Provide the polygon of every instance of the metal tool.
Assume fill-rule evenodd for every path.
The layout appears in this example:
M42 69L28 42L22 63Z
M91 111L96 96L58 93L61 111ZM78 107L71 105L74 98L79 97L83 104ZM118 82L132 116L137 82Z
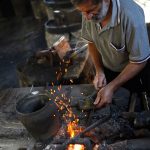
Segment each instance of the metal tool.
M93 93L82 100L78 101L78 106L80 110L88 110L95 109L95 107L94 102L97 96L97 91L94 91Z
M104 123L111 118L112 114L111 113L112 113L111 109L111 105L110 105L106 107L109 107L110 111L110 112L108 115L101 119L97 121L85 129L77 135L74 137L66 141L63 145L63 147L66 147L69 143L73 143L71 142L73 141L84 136L84 134L93 129L99 125Z
M97 91L94 91L91 95L84 97L77 97L75 100L71 101L70 107L71 106L72 107L76 107L81 110L88 110L95 109L95 105L93 104L95 100L97 95Z
M88 45L88 44L83 45L80 49L79 47L78 49L79 50L75 49L74 53L71 54L70 58L73 58L74 57L81 52L87 49Z

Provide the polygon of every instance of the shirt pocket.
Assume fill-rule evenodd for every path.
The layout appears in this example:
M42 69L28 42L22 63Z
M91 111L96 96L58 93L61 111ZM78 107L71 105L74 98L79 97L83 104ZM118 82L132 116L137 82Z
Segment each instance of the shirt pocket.
M125 51L125 44L123 44L119 46L116 45L111 42L110 41L110 46L117 52L124 53Z

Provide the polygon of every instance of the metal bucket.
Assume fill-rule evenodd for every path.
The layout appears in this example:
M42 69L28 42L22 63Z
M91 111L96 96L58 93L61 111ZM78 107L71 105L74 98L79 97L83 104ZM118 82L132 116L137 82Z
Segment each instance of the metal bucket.
M47 95L41 94L33 95L31 94L19 100L16 105L16 111L19 119L31 135L38 141L50 141L57 133L61 125L59 114L57 106L54 101L50 100L49 102L49 98Z

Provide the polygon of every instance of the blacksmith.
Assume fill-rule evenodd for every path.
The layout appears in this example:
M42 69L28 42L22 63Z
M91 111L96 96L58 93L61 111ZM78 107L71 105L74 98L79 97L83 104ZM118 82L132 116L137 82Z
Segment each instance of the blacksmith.
M77 9L82 12L83 16L82 21L82 37L88 41L88 45L89 51L93 61L96 71L94 82L95 88L99 91L96 99L94 103L97 107L101 107L107 104L111 103L114 92L121 86L128 88L132 92L140 90L146 90L147 93L150 94L150 70L149 64L150 53L150 49L144 13L141 7L132 0L71 0Z

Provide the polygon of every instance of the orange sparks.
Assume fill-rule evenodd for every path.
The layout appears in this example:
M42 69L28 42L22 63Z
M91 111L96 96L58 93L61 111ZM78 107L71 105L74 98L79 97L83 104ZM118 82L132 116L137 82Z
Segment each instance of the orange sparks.
M67 129L68 135L69 133L70 138L72 138L78 134L83 130L79 127L78 126L79 118L78 120L76 116L73 112L71 108L68 103L67 104L65 100L68 100L69 104L71 100L67 98L65 94L63 93L61 94L59 95L61 96L56 96L55 99L56 104L59 108L60 112L62 110L66 110L66 113L62 114L64 115L62 116L65 121L68 122ZM69 144L67 150L85 150L85 146L82 144ZM53 95L56 91L52 89L50 89L50 93ZM60 91L62 87L60 84L58 87L58 91ZM72 119L75 121L69 122L69 120L71 119L72 121ZM71 80L69 81L73 83L73 80ZM52 84L53 85L54 85L53 81ZM55 115L54 116L55 118Z
M67 130L70 135L71 138L75 136L75 134L74 127L77 125L73 122L70 122L68 125Z
M78 123L79 119L76 119L75 121L68 123L67 128L67 132L69 133L70 137L71 138L72 138L76 135L80 133L82 130L82 128L78 126Z
M56 77L58 81L61 77L62 75L62 72L60 71L57 76L58 77Z
M58 87L58 91L60 91L62 87L60 84Z

